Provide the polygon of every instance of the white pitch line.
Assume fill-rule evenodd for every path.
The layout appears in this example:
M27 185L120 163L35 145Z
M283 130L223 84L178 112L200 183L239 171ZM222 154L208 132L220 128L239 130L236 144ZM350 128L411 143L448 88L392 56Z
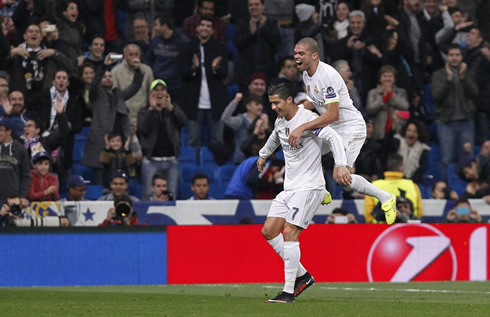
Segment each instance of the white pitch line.
M422 289L395 289L389 288L391 289L377 288L372 287L370 288L360 288L338 287L320 287L321 289L330 290L360 291L388 291L409 292L432 293L454 293L475 294L479 294L490 295L490 291L485 292L479 291L450 290L444 290ZM238 288L243 287L243 285L237 284L199 284L199 286L206 287L214 287L218 286L223 287ZM282 288L282 286L264 285L263 288Z
M391 289L369 288L358 288L338 287L320 287L321 289L332 290L336 290L359 291L387 291L410 292L433 293L456 293L479 294L483 294L490 295L490 292L471 291L457 290L442 290L420 289Z

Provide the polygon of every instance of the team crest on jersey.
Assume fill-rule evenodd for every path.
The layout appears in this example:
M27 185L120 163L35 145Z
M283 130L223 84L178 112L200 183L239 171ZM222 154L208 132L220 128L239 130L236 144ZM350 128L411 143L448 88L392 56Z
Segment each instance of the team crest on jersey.
M314 91L314 92L318 94L319 92L318 88L315 84Z
M289 136L290 132L289 128L287 128L289 127L285 128L285 132L286 136Z
M326 90L325 97L325 99L329 99L336 98L336 94L334 90L330 85Z

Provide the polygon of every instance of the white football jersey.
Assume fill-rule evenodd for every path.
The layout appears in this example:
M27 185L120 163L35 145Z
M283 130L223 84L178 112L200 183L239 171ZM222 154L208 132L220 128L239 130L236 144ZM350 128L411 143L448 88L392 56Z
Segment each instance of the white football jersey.
M285 118L278 118L275 122L275 127L267 142L259 152L259 156L263 158L268 158L280 144L283 148L285 161L285 170L284 191L301 191L317 189L325 189L325 183L321 161L321 152L322 140L314 135L314 131L305 131L299 141L299 147L293 148L289 145L288 140L290 133L303 124L314 120L317 116L316 114L303 108L299 108L294 117L288 122Z
M339 102L339 116L338 120L328 125L340 134L347 131L354 132L365 132L366 128L364 120L361 113L356 109L349 95L348 90L342 77L334 68L327 64L320 61L317 70L311 78L305 70L303 73L303 80L307 90L307 99L312 102L319 113L322 114L327 111L326 105L333 102Z

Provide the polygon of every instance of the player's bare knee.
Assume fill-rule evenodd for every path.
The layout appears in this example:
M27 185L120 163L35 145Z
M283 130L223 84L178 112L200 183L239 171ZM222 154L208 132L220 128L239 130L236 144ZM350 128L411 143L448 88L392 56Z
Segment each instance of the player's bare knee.
M275 230L269 226L263 226L261 232L263 236L266 240L270 240L276 237L276 236L280 233Z
M302 230L303 229L293 224L287 223L286 224L283 232L284 240L285 241L297 241L300 233L301 233Z

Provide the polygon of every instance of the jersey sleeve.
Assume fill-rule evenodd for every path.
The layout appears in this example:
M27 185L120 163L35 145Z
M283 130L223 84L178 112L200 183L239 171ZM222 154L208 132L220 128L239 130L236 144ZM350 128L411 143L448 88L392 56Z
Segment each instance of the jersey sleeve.
M340 102L339 91L341 87L340 83L338 81L338 77L333 74L329 74L330 80L324 80L323 85L324 83L324 88L322 91L324 99L324 104L326 105L337 102L338 103Z

